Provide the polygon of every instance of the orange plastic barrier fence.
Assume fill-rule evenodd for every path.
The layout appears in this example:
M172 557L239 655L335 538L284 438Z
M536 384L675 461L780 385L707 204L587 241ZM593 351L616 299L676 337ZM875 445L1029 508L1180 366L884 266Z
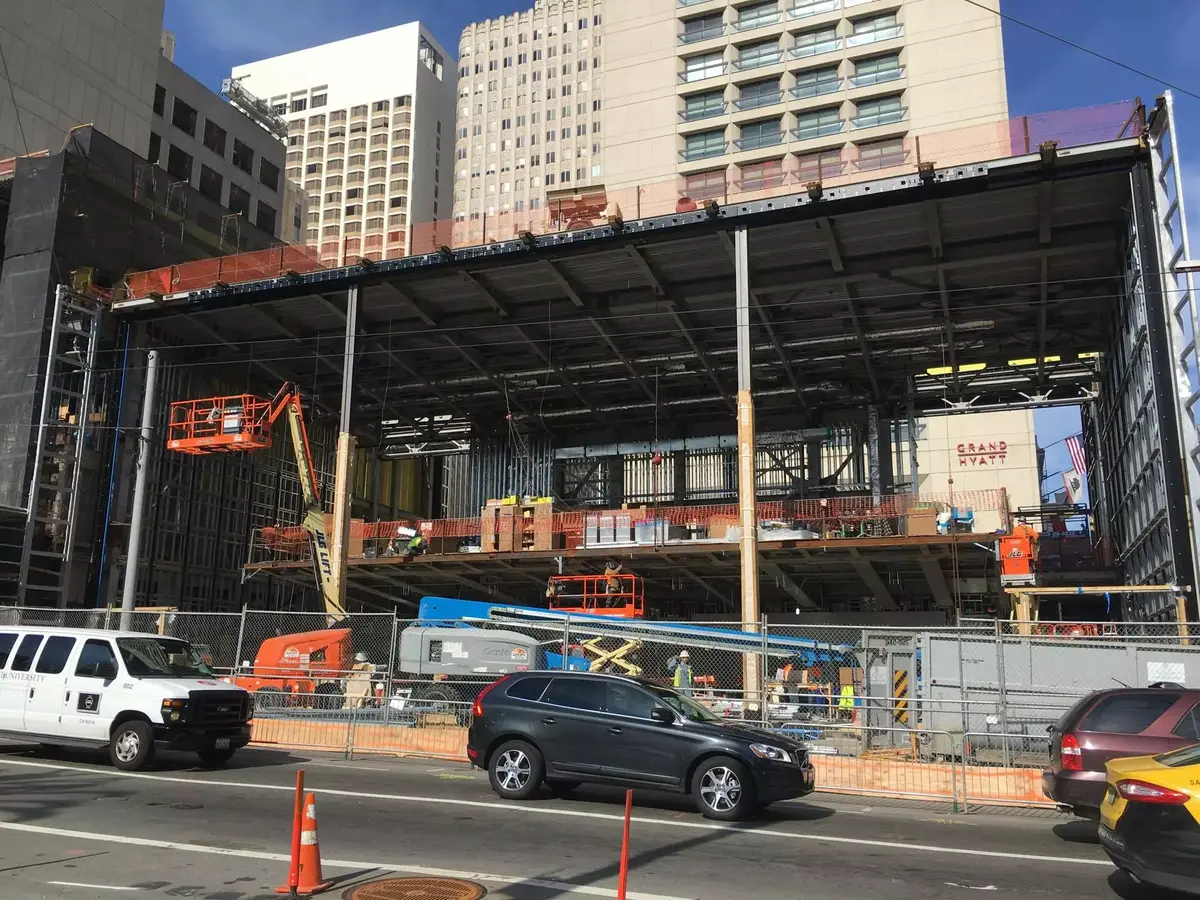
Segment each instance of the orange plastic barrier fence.
M788 137L780 144L779 159L671 178L662 182L607 189L602 195L553 197L537 210L491 212L467 219L414 223L406 245L403 230L387 232L387 248L383 248L383 233L356 238L231 255L130 275L126 295L132 299L208 288L219 282L234 284L278 277L292 271L302 274L331 266L356 264L361 256L376 261L513 239L526 232L536 235L560 233L605 224L604 210L618 207L625 221L689 211L708 199L724 204L754 201L799 192L814 181L829 189L859 182L916 173L923 165L942 169L1036 153L1048 141L1063 149L1139 135L1144 126L1140 106L1131 101L1025 116L857 146L811 153L793 151ZM7 161L0 161L1 176Z

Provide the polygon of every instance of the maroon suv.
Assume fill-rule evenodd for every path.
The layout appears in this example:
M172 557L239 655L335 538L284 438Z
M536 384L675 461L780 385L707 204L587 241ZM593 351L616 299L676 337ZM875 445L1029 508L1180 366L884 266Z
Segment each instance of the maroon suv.
M1200 691L1170 686L1141 689L1119 689L1096 692L1079 701L1050 728L1050 764L1043 774L1043 792L1061 807L1082 817L1097 818L1106 789L1105 763L1114 758L1156 754L1200 742Z

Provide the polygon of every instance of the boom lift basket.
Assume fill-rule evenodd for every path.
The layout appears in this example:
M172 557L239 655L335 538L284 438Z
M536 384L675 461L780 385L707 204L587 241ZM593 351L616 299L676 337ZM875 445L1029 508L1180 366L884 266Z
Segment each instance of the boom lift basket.
M178 401L171 404L167 446L169 450L194 455L202 455L221 452L258 450L271 447L272 400L249 394L242 394L220 397Z

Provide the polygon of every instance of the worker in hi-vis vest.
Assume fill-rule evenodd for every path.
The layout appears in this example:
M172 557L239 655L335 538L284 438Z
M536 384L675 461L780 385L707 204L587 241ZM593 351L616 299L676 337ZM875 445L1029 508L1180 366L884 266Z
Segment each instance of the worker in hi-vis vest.
M855 704L855 692L853 684L846 684L841 687L838 703L839 715L848 719L852 718Z
M689 652L685 649L678 654L678 662L675 668L673 679L673 683L676 690L683 694L688 695L692 694L693 674L689 659Z

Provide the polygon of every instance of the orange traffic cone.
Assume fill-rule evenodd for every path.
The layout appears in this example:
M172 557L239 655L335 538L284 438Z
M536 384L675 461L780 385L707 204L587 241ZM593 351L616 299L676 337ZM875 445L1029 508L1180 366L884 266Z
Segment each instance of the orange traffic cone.
M275 888L277 893L304 896L320 893L330 888L333 882L323 880L315 806L315 795L310 792L305 795L300 827L300 844L296 877L289 876L289 884Z

